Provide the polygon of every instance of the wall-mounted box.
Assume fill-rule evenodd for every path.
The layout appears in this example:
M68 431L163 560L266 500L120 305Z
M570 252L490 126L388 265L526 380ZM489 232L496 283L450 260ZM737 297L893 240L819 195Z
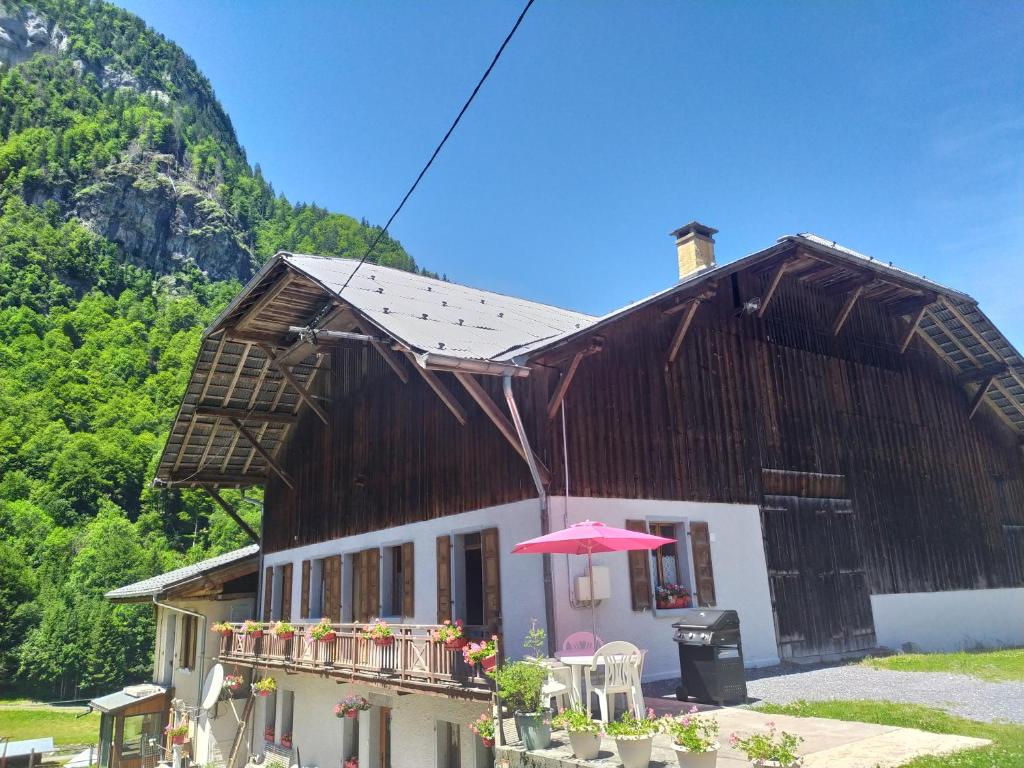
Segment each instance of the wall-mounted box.
M609 599L611 595L610 588L610 573L608 568L604 566L592 566L594 600L602 600ZM575 577L575 590L577 602L591 602L591 581L588 575Z

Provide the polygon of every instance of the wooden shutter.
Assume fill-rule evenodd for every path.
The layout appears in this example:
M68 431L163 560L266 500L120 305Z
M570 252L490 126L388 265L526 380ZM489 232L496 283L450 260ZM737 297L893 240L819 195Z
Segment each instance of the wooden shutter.
M710 607L716 605L716 599L714 579L711 555L711 547L709 529L707 522L690 522L690 529L691 546L695 578L695 594L697 605L701 607Z
M490 631L499 633L501 624L500 552L498 532L498 528L490 528L481 531L481 547L483 578L484 604L484 622Z
M402 552L403 603L401 610L403 616L411 618L415 615L414 610L414 546L411 541L402 545L401 554Z
M323 614L332 622L336 623L341 621L341 573L342 559L341 555L336 555L324 559L322 563L323 595Z
M265 570L263 601L263 613L262 618L264 622L270 621L271 617L273 577L273 567L268 565Z
M288 622L292 621L292 576L293 568L292 563L287 563L282 568L282 589L281 612L281 620Z
M628 551L628 561L631 595L632 611L651 610L651 586L648 551L640 550ZM632 531L645 532L647 527L645 521L627 520L625 528Z
M300 618L305 619L309 618L311 578L311 560L303 560L302 567L300 603Z
M364 621L380 616L380 587L379 583L380 567L380 550L375 548L364 551L364 585L365 599L364 603L365 615Z
M449 535L436 537L437 584L437 623L441 624L446 620L451 620L451 603L452 599L451 590L451 567L450 558L451 544Z

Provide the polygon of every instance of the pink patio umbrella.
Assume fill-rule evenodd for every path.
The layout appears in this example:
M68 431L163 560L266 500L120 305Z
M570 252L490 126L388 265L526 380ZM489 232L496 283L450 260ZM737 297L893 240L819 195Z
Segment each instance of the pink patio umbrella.
M592 630L596 643L596 618L593 593L592 553L638 550L653 550L665 544L674 543L674 539L649 534L610 526L600 522L587 520L572 525L567 528L516 544L513 549L514 554L568 554L587 555L590 586L592 621Z

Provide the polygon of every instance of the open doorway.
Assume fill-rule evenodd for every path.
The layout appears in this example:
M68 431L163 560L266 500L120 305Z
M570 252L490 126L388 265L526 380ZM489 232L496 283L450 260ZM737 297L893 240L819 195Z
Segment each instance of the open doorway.
M483 572L483 556L481 544L481 538L479 533L470 533L463 536L463 577L465 608L465 623L471 626L480 626L484 624L484 595Z

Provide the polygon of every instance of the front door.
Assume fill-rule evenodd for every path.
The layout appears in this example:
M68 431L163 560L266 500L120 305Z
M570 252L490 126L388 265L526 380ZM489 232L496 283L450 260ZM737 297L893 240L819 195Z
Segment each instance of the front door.
M765 495L761 513L766 559L781 659L795 659L842 654L873 648L876 644L869 590L861 556L855 511L851 500L838 498L811 498L788 495Z
M379 768L391 768L391 708L383 706L379 708L379 732L378 745L379 749L378 760L378 764Z

